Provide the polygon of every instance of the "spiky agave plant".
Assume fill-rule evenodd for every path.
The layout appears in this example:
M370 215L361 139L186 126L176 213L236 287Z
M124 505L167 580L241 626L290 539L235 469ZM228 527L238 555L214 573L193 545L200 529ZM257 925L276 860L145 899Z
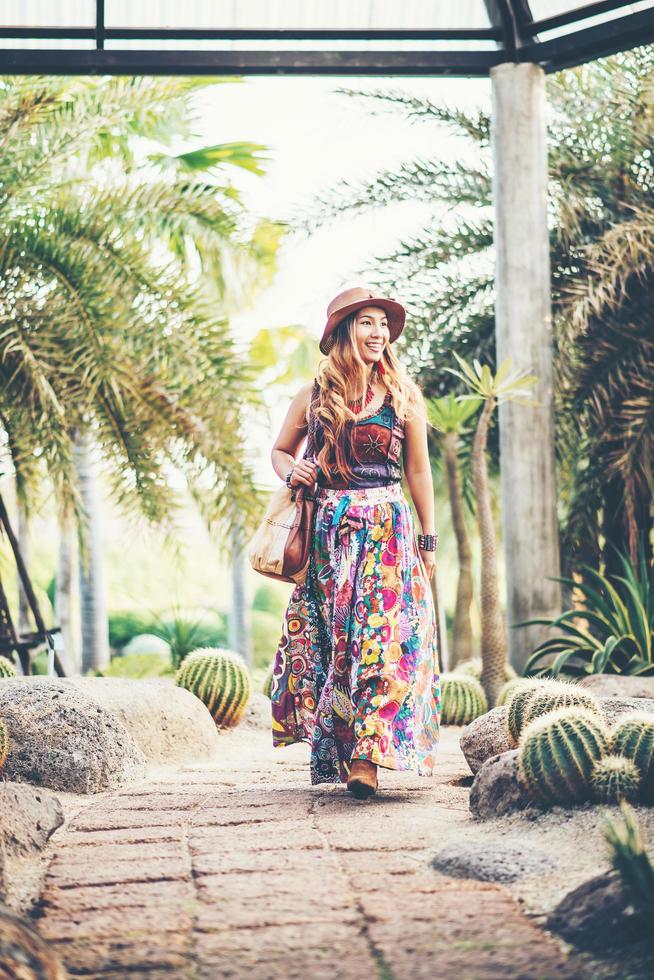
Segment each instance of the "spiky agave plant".
M604 834L608 844L611 863L620 876L625 891L640 915L647 928L651 931L651 922L654 917L654 868L646 852L634 811L628 803L623 801L620 805L621 815L621 823L604 814Z

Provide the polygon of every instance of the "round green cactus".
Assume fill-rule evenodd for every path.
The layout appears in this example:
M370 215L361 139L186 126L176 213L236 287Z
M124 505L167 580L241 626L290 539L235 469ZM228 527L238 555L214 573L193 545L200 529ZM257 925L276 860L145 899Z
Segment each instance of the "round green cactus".
M470 722L487 711L487 703L485 695L480 683L472 677L464 674L446 673L440 677L441 689L441 722L445 725L464 725Z
M513 695L519 690L526 687L534 689L535 683L533 680L521 677L514 677L507 681L503 686L498 697L496 705L497 707L508 704Z
M18 677L17 671L12 662L7 658L3 656L0 656L0 679L13 678Z
M635 764L641 775L642 780L640 794L643 803L654 803L654 715L641 712L635 712L621 719L611 734L611 751L627 758Z
M554 682L539 680L532 680L524 679L525 683L515 689L506 702L507 706L506 726L509 736L516 746L525 723L525 713L529 702L535 693Z
M193 651L185 657L175 675L176 684L192 692L204 703L212 715L216 724L222 727L231 727L237 725L243 717L251 692L250 674L242 658L234 652L220 648L203 647Z
M7 724L0 718L0 773L2 770L8 757L9 749L9 734Z
M635 764L631 760L619 755L608 755L596 762L593 768L591 780L594 795L597 800L604 803L619 803L622 799L632 801L638 796L641 780L641 775Z
M481 656L464 660L455 666L452 672L458 674L462 674L472 677L478 681L481 681L481 678L483 665ZM516 672L508 662L505 665L505 680L507 681L517 678Z
M591 780L595 764L608 753L609 741L608 733L602 722L595 713L584 709L564 707L538 717L525 727L520 739L518 761L521 780L535 799L547 805L577 803L589 799L593 792Z
M537 689L525 705L523 713L523 727L538 717L556 709L566 707L575 707L590 711L602 716L599 704L595 697L589 692L572 683L556 682L549 682L541 689Z
M262 686L262 692L266 697L271 698L273 673L274 664L271 664L264 678Z

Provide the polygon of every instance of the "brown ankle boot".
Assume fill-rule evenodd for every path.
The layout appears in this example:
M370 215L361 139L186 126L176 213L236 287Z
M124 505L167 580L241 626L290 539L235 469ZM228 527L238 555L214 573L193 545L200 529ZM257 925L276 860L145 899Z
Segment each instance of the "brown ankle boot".
M357 759L352 762L347 783L347 788L356 798L363 799L375 793L378 784L377 777L377 765L366 760Z

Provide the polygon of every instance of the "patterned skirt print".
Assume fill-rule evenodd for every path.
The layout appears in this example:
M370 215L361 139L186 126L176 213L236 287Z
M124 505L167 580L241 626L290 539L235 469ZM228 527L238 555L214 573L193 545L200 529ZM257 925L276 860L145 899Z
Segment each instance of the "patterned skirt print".
M275 656L271 693L273 746L302 741L311 743L311 784L345 782L353 759L365 759L392 770L414 770L422 776L432 776L439 736L440 698L435 614L429 581L417 545L412 514L399 482L389 486L361 489L318 488L314 514L313 547L306 581L293 589L284 618L281 639Z

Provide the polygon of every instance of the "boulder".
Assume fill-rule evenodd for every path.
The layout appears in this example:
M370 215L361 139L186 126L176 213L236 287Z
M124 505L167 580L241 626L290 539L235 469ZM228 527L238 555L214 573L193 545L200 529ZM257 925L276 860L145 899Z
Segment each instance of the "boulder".
M32 921L15 913L8 908L0 907L0 976L17 980L28 980L28 978L39 978L39 980L67 980L69 975L54 948L39 935Z
M580 686L586 688L598 696L602 697L633 698L643 698L654 699L654 677L627 676L612 674L594 674L583 678L580 682Z
M0 899L6 902L12 883L22 878L25 861L38 856L55 830L64 823L64 815L61 803L58 798L47 791L24 784L1 781L0 786Z
M514 747L506 729L506 718L507 710L506 706L500 706L492 709L471 722L464 730L460 737L460 746L473 774L477 773L486 760L492 757L509 751Z
M148 761L155 765L169 766L208 761L216 757L220 743L220 737L210 713L202 701L189 691L176 685L172 679L160 678L137 680L112 677L85 677L71 679L72 684L95 702L114 714L132 737Z
M604 948L630 945L651 933L651 924L640 917L623 890L617 872L611 871L592 878L568 893L551 912L546 923L547 929L558 934L568 942L582 949L587 949L594 952Z
M549 852L531 847L519 846L497 839L489 849L487 842L465 842L451 844L440 853L436 854L431 862L433 868L451 877L470 878L484 881L507 882L532 875L547 873L557 862L556 857Z
M241 725L252 727L259 730L271 729L272 721L272 716L271 701L267 696L260 692L255 691L251 695Z
M114 714L93 700L70 680L47 677L23 677L4 681L0 685L0 715L8 724L10 740L9 755L3 771L5 778L74 793L93 793L117 787L146 775L146 758L125 727Z
M472 815L478 819L489 819L534 805L533 801L520 781L518 775L518 750L514 749L487 760L476 774L470 791L469 806Z
M608 725L612 727L625 716L637 712L642 712L654 714L654 699L635 697L601 697L598 698Z

